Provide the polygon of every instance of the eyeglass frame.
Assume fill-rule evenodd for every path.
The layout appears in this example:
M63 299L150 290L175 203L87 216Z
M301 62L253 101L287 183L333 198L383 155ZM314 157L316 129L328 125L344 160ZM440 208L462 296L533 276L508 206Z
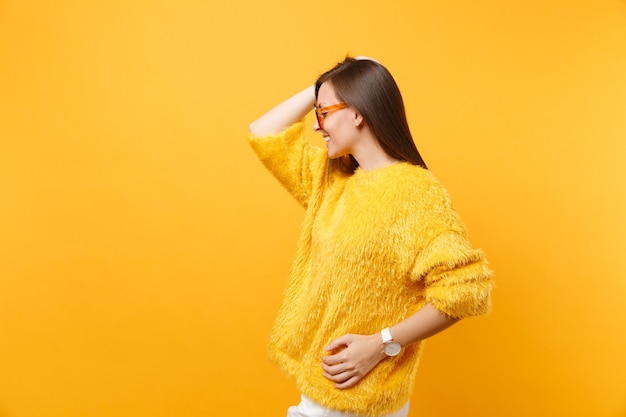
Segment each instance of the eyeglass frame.
M341 102L336 104L324 107L318 108L317 105L314 105L314 109L316 116L319 128L323 130L323 123L326 117L330 114L337 111L348 107L348 104L344 102Z

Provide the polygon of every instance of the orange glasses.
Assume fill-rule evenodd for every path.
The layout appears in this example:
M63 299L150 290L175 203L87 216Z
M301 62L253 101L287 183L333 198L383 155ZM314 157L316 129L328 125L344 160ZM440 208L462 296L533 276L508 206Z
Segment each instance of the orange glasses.
M337 104L325 107L319 108L315 105L314 107L317 120L320 129L323 129L323 123L326 117L330 114L334 112L348 107L348 105L342 102Z

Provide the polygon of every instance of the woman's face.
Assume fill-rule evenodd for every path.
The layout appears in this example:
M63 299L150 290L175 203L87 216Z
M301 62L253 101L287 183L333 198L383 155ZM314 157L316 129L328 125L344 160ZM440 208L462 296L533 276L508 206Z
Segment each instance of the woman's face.
M349 154L353 154L358 136L358 115L354 110L348 107L331 110L328 112L321 112L319 117L323 125L321 127L316 119L314 130L320 132L324 137L328 151L328 157L332 159L340 157ZM341 101L336 97L334 89L331 83L328 81L322 84L318 92L317 103L317 109L323 109L341 103Z

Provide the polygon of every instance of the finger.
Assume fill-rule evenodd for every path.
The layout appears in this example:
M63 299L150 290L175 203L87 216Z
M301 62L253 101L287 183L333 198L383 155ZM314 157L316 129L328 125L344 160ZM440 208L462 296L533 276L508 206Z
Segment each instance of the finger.
M346 334L332 341L331 342L325 349L327 351L331 351L338 348L343 346L347 346L352 340L352 335L348 334Z
M339 354L331 355L322 357L322 363L328 365L336 365L342 363L344 359L344 354L343 356L340 352Z
M325 372L324 371L323 376L331 381L339 384L345 382L354 376L351 373L347 372L343 372L335 375Z
M357 375L355 375L342 382L338 383L334 386L339 389L345 389L350 388L357 384L360 381L361 377Z
M322 362L322 367L324 371L332 375L336 375L343 372L347 371L347 369L346 365L342 362L332 365Z
M356 58L354 59L361 60L369 60L377 63L381 63L379 61L371 57L361 55L361 56L354 57Z

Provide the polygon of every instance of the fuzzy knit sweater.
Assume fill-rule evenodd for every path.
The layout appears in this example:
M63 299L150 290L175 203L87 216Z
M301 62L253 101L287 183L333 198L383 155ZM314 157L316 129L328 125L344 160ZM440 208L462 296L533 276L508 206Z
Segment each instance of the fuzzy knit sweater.
M344 390L338 389L322 375L321 356L328 354L324 349L333 339L348 333L370 335L399 322L429 303L448 316L458 318L486 314L491 308L492 273L481 251L471 247L463 223L452 207L447 193L439 181L426 169L407 163L399 163L372 171L357 170L351 175L328 172L326 150L308 143L303 133L303 122L298 122L279 134L262 137L250 136L249 141L261 161L306 210L294 260L288 278L284 295L270 339L270 358L284 372L294 377L301 392L311 399L328 408L361 415L378 416L396 411L410 399L423 341L405 347L398 356L384 359L354 387Z

